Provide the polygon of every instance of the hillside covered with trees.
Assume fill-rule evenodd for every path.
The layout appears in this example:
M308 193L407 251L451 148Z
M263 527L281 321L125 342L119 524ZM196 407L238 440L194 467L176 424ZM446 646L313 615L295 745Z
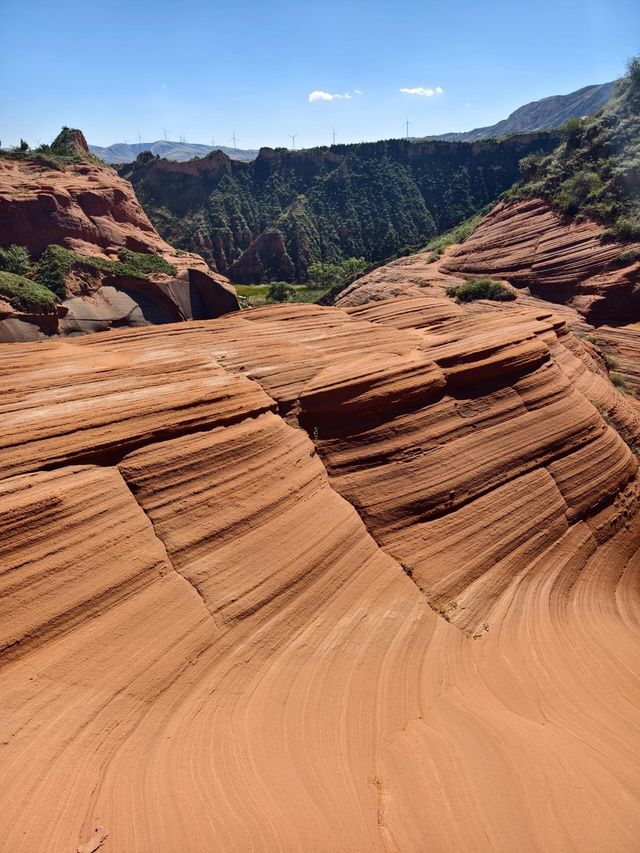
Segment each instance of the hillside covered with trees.
M337 264L349 258L362 258L368 263L379 262L422 244L469 217L496 199L519 178L519 161L531 154L550 154L560 139L554 131L473 143L393 140L296 151L263 149L252 163L233 161L220 152L181 164L142 153L134 163L120 168L119 173L131 181L143 206L162 236L180 249L200 252L213 267L239 284L278 280L303 282L309 279L309 267L315 263Z
M640 241L640 56L630 60L627 76L617 82L614 96L598 114L581 119L573 118L563 126L561 143L550 154L530 154L522 160L523 180L507 194L514 199L542 197L563 213L580 218L590 218L608 227L608 237L622 241Z

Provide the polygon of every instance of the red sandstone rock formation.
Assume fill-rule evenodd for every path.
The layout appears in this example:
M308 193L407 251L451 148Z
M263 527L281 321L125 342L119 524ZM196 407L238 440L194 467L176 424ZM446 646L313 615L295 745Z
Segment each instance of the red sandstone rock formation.
M563 218L539 198L515 203L501 203L494 208L463 243L450 247L439 261L429 263L429 253L422 253L402 258L363 276L337 296L335 304L347 307L400 295L419 295L425 287L431 288L431 294L444 293L445 287L467 278L485 276L503 280L543 300L572 308L590 324L628 324L640 319L640 297L636 289L640 281L640 261L621 263L620 254L630 246L603 241L603 228L591 221L576 222Z
M465 241L449 251L441 265L442 271L467 276L486 275L505 279L519 287L528 287L532 294L556 302L573 304L590 322L597 324L605 322L627 323L640 318L640 299L634 292L634 287L640 280L640 262L618 265L618 259L625 246L617 243L603 241L603 228L591 221L576 222L560 215L540 198L514 203L499 203Z
M636 323L620 327L601 326L596 329L590 330L589 336L605 355L610 357L609 363L612 370L620 372L636 395L640 398L640 324Z
M638 592L640 419L631 401L615 392L591 343L584 344L549 309L519 303L462 307L420 288L417 295L343 309L294 304L229 315L220 319L1 348L0 364L0 750L0 838L11 853L67 853L76 849L165 853L215 851L458 851L633 852L640 834L640 684L636 674L640 610Z
M37 259L49 244L59 244L80 254L115 259L121 248L160 256L177 268L177 276L154 276L152 281L124 280L118 276L97 275L90 292L74 293L73 281L69 283L66 319L58 328L61 333L97 330L115 325L131 325L213 317L238 309L237 299L227 280L210 269L199 255L177 252L160 238L140 206L130 185L111 168L88 161L57 169L44 166L36 161L0 159L0 245L7 246L13 243L26 246ZM10 339L17 320L29 322L29 318L21 317L0 307L0 341Z

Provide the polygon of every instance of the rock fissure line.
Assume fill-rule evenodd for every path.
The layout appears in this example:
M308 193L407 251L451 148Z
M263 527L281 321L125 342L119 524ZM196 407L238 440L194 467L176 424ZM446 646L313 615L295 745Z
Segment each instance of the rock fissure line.
M155 537L162 545L166 560L171 569L178 575L191 587L192 587L202 602L209 616L218 629L220 626L201 591L197 585L182 573L181 573L172 560L167 550L166 544L157 529L156 526L144 507L138 500L135 493L123 472L115 465L115 470L117 471L136 504L142 512L153 530Z

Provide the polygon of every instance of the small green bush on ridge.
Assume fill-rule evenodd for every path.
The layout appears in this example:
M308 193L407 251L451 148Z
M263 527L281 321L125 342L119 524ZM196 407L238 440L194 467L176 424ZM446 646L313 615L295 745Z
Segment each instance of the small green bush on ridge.
M447 295L456 299L461 302L469 302L481 299L486 299L496 301L512 301L516 299L516 295L510 288L498 281L490 278L472 278L462 284L449 287L447 290Z

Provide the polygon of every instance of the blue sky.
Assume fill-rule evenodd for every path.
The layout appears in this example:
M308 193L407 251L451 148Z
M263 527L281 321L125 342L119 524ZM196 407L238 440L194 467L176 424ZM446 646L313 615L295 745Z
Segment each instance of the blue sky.
M242 148L291 144L287 134L298 133L297 148L330 143L334 127L338 143L403 136L403 122L409 118L411 134L419 136L492 124L526 102L620 76L629 57L640 51L640 3L636 0L461 0L457 2L329 0L325 2L184 0L170 4L137 0L97 3L86 0L1 0L0 49L0 141L14 145L22 135L33 145L51 140L63 124L81 128L93 144L159 139L166 128L169 138L229 145L234 130ZM425 90L413 95L401 89Z

